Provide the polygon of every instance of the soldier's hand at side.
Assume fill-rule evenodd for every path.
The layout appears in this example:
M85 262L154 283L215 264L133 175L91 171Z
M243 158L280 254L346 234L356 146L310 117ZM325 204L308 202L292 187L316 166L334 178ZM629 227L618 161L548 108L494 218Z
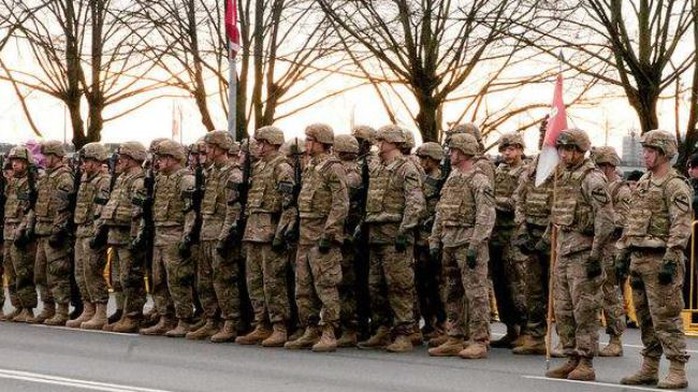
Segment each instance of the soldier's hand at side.
M319 239L318 244L318 249L321 254L328 254L330 250L331 244L330 240L324 236Z
M272 242L272 246L271 247L272 251L279 253L284 251L286 248L285 243L283 239L279 237L275 237Z
M221 256L224 256L226 252L227 248L226 241L224 240L218 240L215 247L216 252Z
M477 250L473 248L469 248L466 252L466 262L469 268L474 270L477 264Z
M664 260L660 268L658 275L658 280L661 285L668 285L673 281L677 266L675 261L671 260Z
M395 243L394 242L395 250L398 252L405 252L407 249L407 239L405 235L404 234L400 234L396 236Z
M535 250L541 253L546 253L550 252L550 244L546 241L544 239L540 239L535 245Z
M614 268L619 285L623 283L628 276L630 263L629 254L627 250L620 250L616 255L614 262Z
M22 229L17 232L17 233L13 242L16 247L21 249L25 248L28 244L29 243L29 239L27 235L26 229Z
M184 259L188 259L191 255L192 254L190 246L186 244L182 241L178 246L178 255Z
M429 259L431 263L438 264L440 260L441 252L440 248L438 247L430 247L429 252Z
M66 233L62 230L61 230L54 233L49 236L48 243L50 247L55 249L58 248L65 242L66 238Z
M593 253L588 257L588 263L586 269L588 279L594 279L602 274L602 270L600 257L597 254Z

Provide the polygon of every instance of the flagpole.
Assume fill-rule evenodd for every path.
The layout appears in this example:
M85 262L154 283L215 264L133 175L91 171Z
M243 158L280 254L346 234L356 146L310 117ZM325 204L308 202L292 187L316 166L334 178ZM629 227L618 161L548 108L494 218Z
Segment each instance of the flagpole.
M229 52L229 74L228 109L228 132L230 133L234 140L236 140L236 110L237 86L237 82L236 61ZM228 46L231 47L230 41Z

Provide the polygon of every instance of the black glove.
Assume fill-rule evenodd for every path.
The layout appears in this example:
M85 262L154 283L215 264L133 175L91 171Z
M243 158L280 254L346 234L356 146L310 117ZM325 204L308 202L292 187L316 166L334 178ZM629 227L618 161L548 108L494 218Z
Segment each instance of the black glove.
M134 239L130 242L129 249L130 251L134 252L142 250L145 246L145 236L143 232L139 232Z
M535 250L541 253L549 253L550 251L550 244L546 241L544 239L540 239L535 245Z
M436 264L440 262L441 255L441 251L439 247L434 247L436 248L430 248L429 251L429 258L430 262Z
M617 280L619 285L625 282L626 278L628 277L630 262L629 254L627 250L620 250L616 255L614 262L614 268Z
M434 223L434 218L433 216L429 216L422 224L422 229L426 231L431 231Z
M190 256L191 258L192 251L191 253L192 240L190 236L186 235L180 243L179 242L178 249L178 255L184 259L188 259Z
M55 232L49 236L48 241L49 246L54 249L58 248L64 244L66 240L67 236L67 232L64 230L60 230L56 232Z
M602 270L600 257L597 254L593 253L588 257L588 263L586 269L588 279L594 279L602 274Z
M299 237L299 233L298 229L295 224L291 226L291 227L286 230L283 236L283 237L287 243L294 243L298 241Z
M404 234L400 234L396 236L395 243L394 242L395 250L398 252L405 252L407 249L407 239L405 235Z
M89 245L92 250L96 250L103 247L107 245L108 237L108 227L104 225L100 225L97 230L94 237L89 240Z
M658 280L661 285L666 285L670 284L673 280L676 273L677 265L676 261L670 260L663 260L663 263L660 268L658 275Z
M523 233L515 238L512 243L514 246L518 247L522 254L526 255L530 255L534 253L536 244L531 236L527 233Z
M321 254L325 254L329 253L331 245L331 241L327 238L323 236L319 239L318 244L318 249Z
M286 248L286 244L284 240L280 237L275 237L272 242L272 243L271 247L272 251L279 253L284 251Z
M24 249L31 241L31 240L28 235L26 229L21 229L17 234L13 242L16 247L22 249Z
M473 248L468 248L467 252L466 253L466 262L468 266L470 269L474 269L476 267L477 263L477 250Z

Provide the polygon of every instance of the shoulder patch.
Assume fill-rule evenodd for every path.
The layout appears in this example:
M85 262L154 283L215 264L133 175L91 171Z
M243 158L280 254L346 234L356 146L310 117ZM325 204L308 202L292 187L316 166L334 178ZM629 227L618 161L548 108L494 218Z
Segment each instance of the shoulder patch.
M609 201L609 197L607 191L602 187L598 187L591 191L591 193L592 197L598 202L602 204L607 204Z
M690 202L688 196L688 195L681 193L674 197L673 203L680 211L684 212L688 212L690 208Z

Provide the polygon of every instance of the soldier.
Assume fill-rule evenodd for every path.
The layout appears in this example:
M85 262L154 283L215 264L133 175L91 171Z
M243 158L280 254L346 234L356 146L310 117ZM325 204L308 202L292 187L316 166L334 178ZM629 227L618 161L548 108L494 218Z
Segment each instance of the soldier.
M548 312L549 276L550 255L549 246L543 236L549 223L552 200L552 181L547 180L539 186L535 186L536 168L538 162L536 158L529 164L523 174L519 185L514 193L515 203L515 223L517 227L512 243L526 257L524 271L526 311L527 311L525 333L520 345L512 350L513 354L526 355L542 355L546 354L545 338L547 330L547 324L546 317Z
M237 195L237 189L242 181L242 174L237 161L230 160L228 154L235 142L227 131L212 131L205 135L206 151L206 159L210 164L207 174L206 183L201 209L203 219L200 238L202 253L199 281L205 283L209 290L212 281L213 294L201 285L199 291L206 321L201 328L186 335L188 339L202 339L209 338L212 343L232 342L237 336L240 319L240 303L238 286L239 272L236 255L239 250L231 249L227 246L230 242L225 239L229 236L238 237L238 230L236 226L240 212L240 206ZM216 325L216 316L218 308L224 323L219 329Z
M344 240L341 248L342 254L341 268L342 272L342 279L339 286L340 304L340 326L343 333L337 341L337 347L355 347L358 341L357 302L357 251L352 236L355 228L361 219L360 195L361 185L361 173L356 159L359 152L359 144L356 138L350 135L336 135L334 139L333 151L340 160L346 175L346 182L349 198L349 209L345 225Z
M73 328L94 329L101 329L107 321L106 312L109 295L103 273L106 263L106 241L102 240L97 242L94 240L100 230L105 234L106 228L98 228L96 223L103 207L109 199L110 188L110 178L102 169L102 165L108 160L108 151L104 145L97 143L87 143L78 153L81 159L80 168L82 175L81 181L76 198L76 205L73 219L76 229L74 272L84 306L82 314L75 319L67 322L66 326Z
M154 232L151 291L160 321L154 326L139 330L142 335L165 335L169 337L184 337L189 330L193 315L193 304L191 284L194 278L194 267L191 258L191 248L193 240L191 234L194 226L195 214L193 207L194 177L190 171L183 167L186 158L183 146L171 140L163 140L154 149L154 160L159 170L154 184L153 215ZM175 316L177 320L176 328L174 324Z
M425 209L425 202L421 187L421 176L416 166L400 152L400 145L406 141L403 132L398 126L388 125L379 129L376 136L381 163L374 165L371 169L367 200L365 221L369 231L369 285L371 301L372 322L376 326L375 333L367 340L358 344L360 348L384 348L391 352L404 352L412 350L413 346L409 336L412 332L414 321L413 309L415 292L413 262L414 232ZM394 339L390 344L391 335L389 326L392 319Z
M65 325L69 318L68 313L70 298L70 276L71 271L70 248L67 240L70 234L67 222L71 219L69 208L69 197L75 191L73 183L74 179L71 170L64 163L65 152L61 143L57 141L46 141L41 143L41 152L44 156L45 173L39 177L37 188L38 194L34 211L35 225L35 233L37 237L37 249L35 267L35 284L39 286L44 306L48 308L33 321L51 325ZM48 291L40 289L44 286L48 287Z
M8 156L12 172L12 176L8 181L5 192L6 200L4 211L4 222L3 255L6 275L14 277L7 282L14 287L10 287L10 293L16 293L17 301L14 312L6 315L8 320L16 322L30 322L34 320L33 310L37 305L37 294L34 282L34 269L36 250L36 242L33 234L27 226L27 215L31 209L32 199L36 197L35 188L35 172L33 168L34 162L32 155L26 147L18 146L11 149Z
M477 140L470 134L459 134L451 137L449 144L449 153L453 169L442 189L441 198L436 207L436 216L429 242L431 258L435 260L441 256L444 270L448 320L448 339L440 346L428 350L431 356L459 356L465 359L486 359L490 333L489 328L489 306L487 288L488 250L487 241L495 222L495 206L493 190L487 176L473 164L478 153ZM469 339L468 344L463 340L466 335Z
M143 212L142 206L145 196L144 179L145 175L142 166L147 154L145 147L140 142L125 142L120 145L117 151L118 155L116 170L119 174L111 194L109 200L102 210L99 224L106 225L109 229L107 243L112 249L119 262L119 280L124 294L124 309L121 319L114 323L104 325L103 330L124 333L133 333L138 331L139 325L143 317L143 307L146 301L145 282L145 254L144 250L135 245L141 240L137 237Z
M334 142L334 131L326 124L314 124L306 127L306 151L311 158L303 171L302 186L298 199L298 208L300 220L299 242L296 260L296 301L298 306L300 324L305 327L305 333L299 339L285 343L286 348L295 349L312 347L312 351L321 352L334 351L337 346L334 329L339 327L340 307L338 288L342 278L341 255L340 246L343 242L345 221L348 213L349 201L346 183L346 174L342 165L338 158L330 154L330 149ZM322 335L318 342L318 320L322 330Z
M506 334L498 340L491 342L491 346L497 348L511 348L518 345L519 332L524 333L526 313L523 276L525 259L517 247L512 246L512 237L515 226L514 217L514 193L524 169L524 164L522 159L525 146L521 135L514 133L501 135L499 142L499 151L503 158L503 162L496 169L494 190L496 203L497 217L490 244L490 271L500 319L506 326L507 330Z
M202 256L201 249L199 242L195 241L191 248L192 254L190 258L194 267L194 279L191 283L193 295L194 307L193 323L191 329L195 330L203 326L205 320L201 319L203 312L202 304L201 304L197 290L198 288L198 270ZM200 185L205 186L205 174L206 170L205 151L205 145L201 137L197 142L189 145L188 168L193 174L199 171L199 179L204 182ZM201 218L199 210L199 219Z
M643 158L648 171L638 182L637 189L633 191L626 229L618 242L619 252L616 262L621 275L629 271L633 295L644 348L641 353L643 357L642 366L638 372L621 380L622 385L656 385L662 389L672 389L687 388L688 384L685 373L685 365L688 359L682 321L680 314L684 306L682 291L685 264L683 251L691 235L692 203L692 193L684 178L671 167L671 160L677 153L677 141L671 133L660 130L653 130L642 135ZM670 360L669 374L658 383L658 369L662 352Z
M623 318L625 312L622 297L622 288L626 279L626 276L617 276L613 267L616 251L615 243L620 239L627 218L630 205L631 192L629 187L618 174L616 169L620 164L620 158L613 147L603 146L594 149L593 158L596 164L605 175L608 182L608 189L615 212L614 219L615 229L603 252L603 266L607 277L602 286L602 309L606 323L606 332L610 338L609 344L597 353L602 357L615 357L624 355L621 339L625 326Z
M448 133L449 137L461 133L470 134L476 138L478 146L478 154L475 158L475 165L477 166L487 175L494 187L495 181L495 166L488 158L484 156L484 146L481 133L478 127L472 123L465 123L463 124L459 124L453 127Z
M265 347L281 347L287 342L287 324L290 318L288 292L286 285L286 279L288 256L285 244L294 224L297 215L296 208L293 204L294 176L293 169L279 149L284 142L283 132L274 126L258 128L253 137L258 144L257 152L260 158L253 167L246 209L247 221L243 238L247 252L246 266L248 290L254 310L256 326L252 332L235 340L239 344L248 345L261 343Z
M429 257L429 238L432 229L441 186L445 180L442 176L440 164L444 157L444 150L438 143L428 142L417 147L416 154L425 173L423 179L422 187L426 202L426 215L419 228L415 242L415 271L416 289L418 300L418 316L424 317L424 326L422 330L426 339L430 339L442 334L445 320L445 311L440 295L441 284L440 280L441 270L439 260L432 261Z
M566 363L547 372L546 376L552 378L564 378L581 381L595 381L595 373L592 361L597 349L598 341L600 290L604 277L601 258L604 247L613 230L613 208L608 191L605 177L585 155L590 147L589 138L584 131L576 129L562 131L555 142L563 170L559 175L551 215L551 224L557 228L557 254L553 274L554 284L553 288L555 317L564 355L568 358Z

